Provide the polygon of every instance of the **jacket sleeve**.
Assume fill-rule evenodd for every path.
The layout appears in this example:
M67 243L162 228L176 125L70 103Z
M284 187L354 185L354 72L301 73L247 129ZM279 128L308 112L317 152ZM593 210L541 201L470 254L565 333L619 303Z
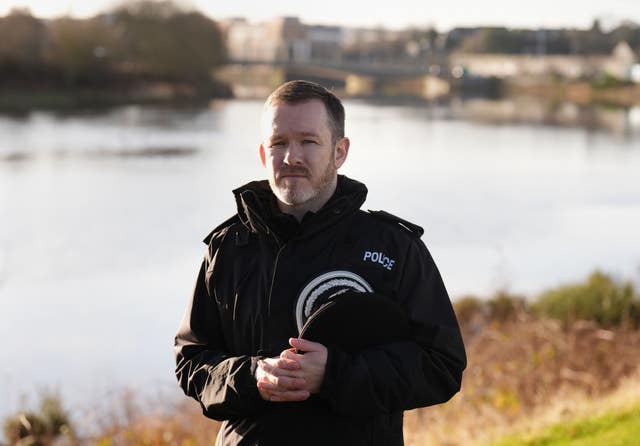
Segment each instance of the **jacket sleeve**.
M437 268L425 246L419 239L415 239L407 251L398 285L398 300L407 311L411 322L411 341L386 344L351 354L336 349L330 348L321 394L337 413L348 416L369 416L406 410L445 402L460 390L462 373L466 365L466 354L457 321L449 298Z
M202 263L191 299L174 340L174 350L176 361L176 375L180 386L186 394L199 402L206 416L218 420L223 420L250 416L262 410L265 402L261 398L257 389L254 375L259 357L230 355L224 341L216 299L208 290L206 277L211 257L207 255Z

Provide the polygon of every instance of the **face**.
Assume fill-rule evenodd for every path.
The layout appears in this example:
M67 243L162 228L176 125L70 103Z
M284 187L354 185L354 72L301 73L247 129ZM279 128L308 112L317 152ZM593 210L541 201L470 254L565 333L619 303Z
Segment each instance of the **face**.
M322 207L334 192L337 180L337 170L345 162L350 142L347 138L342 138L334 143L327 113L324 104L319 100L314 100L293 104L277 104L266 109L263 116L263 125L264 141L260 148L261 161L267 170L270 187L278 199L282 210L316 211Z

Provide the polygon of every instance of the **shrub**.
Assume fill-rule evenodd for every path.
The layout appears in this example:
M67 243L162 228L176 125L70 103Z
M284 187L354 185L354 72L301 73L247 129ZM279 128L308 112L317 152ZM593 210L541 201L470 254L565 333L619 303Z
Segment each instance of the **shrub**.
M482 316L486 316L487 311L485 302L481 298L471 295L467 295L453 301L453 305L455 313L460 324L463 325L469 324L475 317Z
M526 301L524 297L517 295L512 295L505 291L498 291L487 303L492 320L501 322L505 322L509 320L515 320L517 316L526 312L527 308Z
M4 434L10 445L22 444L35 446L49 443L46 424L37 414L31 413L20 413L15 416L5 419L4 424Z
M542 293L537 299L533 307L536 311L547 316L560 320L565 326L577 320L585 320L594 321L604 326L614 326L624 324L637 325L640 308L640 301L631 282L620 283L607 274L597 271L590 275L587 282L562 286Z
M467 341L479 334L489 325L502 324L519 321L527 312L527 307L525 297L510 294L505 291L499 291L490 298L481 298L471 295L464 296L454 301L453 305L463 336Z
M49 433L54 436L65 435L69 437L73 437L70 418L68 413L62 404L61 397L57 394L44 393L41 397L40 408L40 416L44 422Z
M75 438L70 422L69 417L61 402L59 394L48 392L43 392L41 396L40 407L40 413L28 412L22 412L10 417L6 418L4 422L4 434L10 445L37 446L44 446L56 443L56 438L62 436L66 437L67 443L71 445L76 443Z

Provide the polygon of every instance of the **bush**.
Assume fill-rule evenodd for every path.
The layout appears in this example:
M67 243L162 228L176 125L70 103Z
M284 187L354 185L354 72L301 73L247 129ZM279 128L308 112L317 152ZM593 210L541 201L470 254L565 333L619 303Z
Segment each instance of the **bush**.
M59 394L48 392L44 392L41 396L40 407L39 413L29 412L22 412L10 417L6 418L4 422L4 434L10 445L35 446L43 446L54 444L60 436L66 437L66 444L72 445L76 443L74 434L67 411L64 409Z
M4 434L10 445L24 444L25 445L44 445L50 443L46 424L37 414L31 413L21 413L15 416L7 418L4 423Z
M509 320L515 320L517 316L526 312L527 308L526 301L524 297L517 295L512 295L505 291L498 291L487 303L492 320L501 322L505 322Z
M566 326L577 320L583 320L594 321L604 326L613 326L625 324L637 326L640 313L640 299L635 293L632 282L619 283L610 276L601 272L597 271L592 273L586 282L558 287L542 293L532 307L539 313L559 320Z
M487 310L485 302L479 297L467 295L453 301L454 310L458 320L461 325L468 325L475 317L483 317L487 315Z
M458 299L453 302L454 309L464 338L468 340L481 333L489 325L499 325L511 322L518 322L527 312L527 305L524 297L517 295L512 295L505 291L499 291L489 298L482 298L471 295L464 296Z

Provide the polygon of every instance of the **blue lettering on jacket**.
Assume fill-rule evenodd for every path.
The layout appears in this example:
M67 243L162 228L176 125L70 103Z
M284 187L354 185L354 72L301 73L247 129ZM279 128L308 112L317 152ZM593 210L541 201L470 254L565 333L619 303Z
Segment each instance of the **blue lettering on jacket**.
M374 251L365 251L363 259L364 261L368 261L379 264L384 268L388 270L392 269L395 263L395 260L389 257L382 252Z

